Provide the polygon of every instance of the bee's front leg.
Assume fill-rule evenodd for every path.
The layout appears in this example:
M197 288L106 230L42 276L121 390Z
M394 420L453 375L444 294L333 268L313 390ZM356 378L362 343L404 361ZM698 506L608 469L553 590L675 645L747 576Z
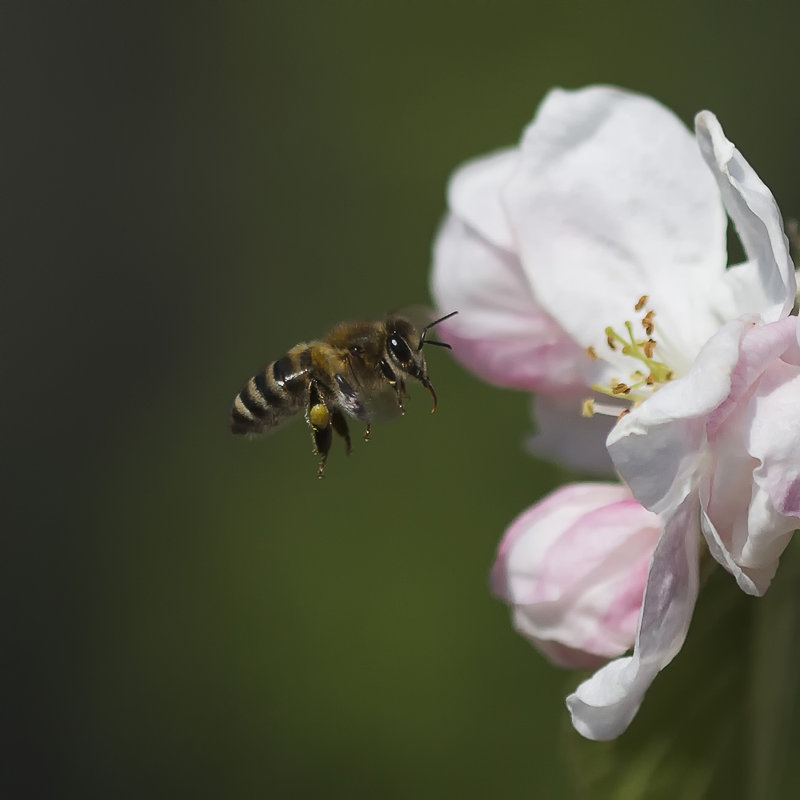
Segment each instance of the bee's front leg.
M316 382L312 380L310 384L308 404L306 415L308 423L311 428L315 452L321 457L317 475L320 479L323 475L326 462L332 443L332 434L331 415L328 408L319 392Z
M384 377L387 381L394 389L396 393L397 403L401 414L405 415L405 409L403 403L403 398L406 394L406 390L404 382L398 379L391 367L385 359L380 359L379 366Z

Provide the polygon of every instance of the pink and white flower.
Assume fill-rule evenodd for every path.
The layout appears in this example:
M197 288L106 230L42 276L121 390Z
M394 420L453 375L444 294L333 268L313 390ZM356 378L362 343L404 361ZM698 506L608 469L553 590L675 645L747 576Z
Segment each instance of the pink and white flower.
M556 665L573 668L593 668L633 647L650 559L661 532L660 518L635 501L627 487L619 484L587 483L564 485L520 515L509 527L501 542L491 576L493 593L511 605L514 627Z
M654 676L678 653L687 632L697 592L697 549L702 536L712 556L734 575L742 591L759 596L766 591L800 517L800 353L797 318L789 316L795 297L795 275L779 211L771 194L734 146L726 139L714 115L703 111L696 119L698 141L749 258L748 269L758 276L758 291L753 295L752 312L726 324L703 345L687 372L664 385L620 420L607 440L613 461L639 501L660 515L665 527L652 561L633 655L610 663L582 685L567 700L576 728L589 738L607 739L619 735L633 718Z
M594 410L618 415L623 399L632 409L614 425L606 443L613 463L642 505L660 515L664 529L652 557L633 655L609 663L567 699L576 729L590 738L614 738L628 726L653 678L682 647L698 590L698 550L701 540L747 593L765 592L800 515L800 350L795 317L788 317L796 297L795 274L778 209L770 192L725 135L711 112L698 114L694 137L669 110L651 99L605 86L549 93L519 147L474 163L457 173L450 186L450 213L436 244L433 283L438 303L461 310L447 332L466 364L494 382L538 391L537 415L545 408L549 422L547 442L555 455L602 466L604 448L581 448L587 434L578 422L574 401L578 393L610 396ZM748 260L727 268L725 210L736 225Z

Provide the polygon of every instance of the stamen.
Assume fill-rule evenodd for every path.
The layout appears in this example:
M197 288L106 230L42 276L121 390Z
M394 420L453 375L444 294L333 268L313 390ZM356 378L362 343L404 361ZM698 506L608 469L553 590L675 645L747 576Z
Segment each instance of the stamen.
M621 405L604 405L591 399L584 400L582 407L582 416L592 416L598 413L607 414L619 418L648 398L664 384L673 379L673 373L664 362L654 359L657 342L652 335L655 330L655 311L650 309L640 318L639 322L646 335L646 339L634 333L634 322L627 319L624 323L624 331L620 334L611 326L606 327L604 331L609 349L624 356L628 356L639 362L640 366L619 377L612 376L605 385L595 384L591 387L595 392L623 401L631 408L621 409ZM642 295L633 307L637 313L645 309L649 301L649 295ZM586 353L592 360L599 358L595 347L587 347ZM618 365L618 359L614 358L613 363Z

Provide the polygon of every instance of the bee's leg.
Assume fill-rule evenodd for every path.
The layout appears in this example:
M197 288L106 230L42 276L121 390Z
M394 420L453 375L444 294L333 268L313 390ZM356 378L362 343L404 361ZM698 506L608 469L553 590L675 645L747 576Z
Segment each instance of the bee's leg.
M405 382L399 379L397 387L398 400L398 404L402 413L405 414L405 409L403 403L403 398L408 396L408 390Z
M322 479L328 454L330 450L332 442L332 429L330 424L323 428L317 428L312 425L313 436L315 451L320 457L320 462L318 468L317 477Z
M384 377L391 386L395 389L397 401L401 414L405 415L405 409L403 403L403 397L406 393L404 382L398 380L393 370L385 359L380 359L379 366ZM369 432L366 434L368 439Z
M315 452L321 457L317 477L322 478L327 458L332 442L332 436L331 415L320 394L315 381L311 380L307 412L307 420L311 428Z
M334 431L344 439L346 443L346 453L349 455L351 451L351 440L348 425L345 416L337 409L331 413L331 421Z

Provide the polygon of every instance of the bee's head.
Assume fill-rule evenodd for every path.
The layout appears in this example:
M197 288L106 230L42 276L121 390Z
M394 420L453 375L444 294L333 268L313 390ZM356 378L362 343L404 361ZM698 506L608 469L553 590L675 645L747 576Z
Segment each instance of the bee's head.
M386 352L391 366L396 369L419 380L431 394L433 398L433 411L435 411L437 402L436 394L428 378L426 361L422 349L425 343L450 348L445 342L426 340L426 335L429 329L458 312L452 312L422 328L420 332L407 320L401 317L393 317L387 320L386 327Z

